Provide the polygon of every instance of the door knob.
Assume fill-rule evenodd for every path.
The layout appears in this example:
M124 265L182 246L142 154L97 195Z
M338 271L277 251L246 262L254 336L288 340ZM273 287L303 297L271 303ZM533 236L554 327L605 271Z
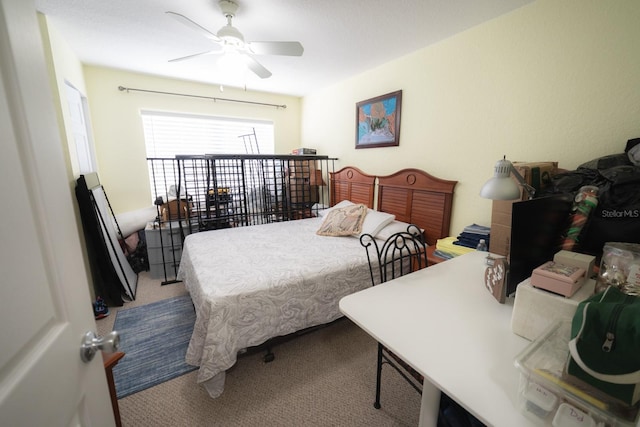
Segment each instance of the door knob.
M98 337L94 332L88 331L83 338L81 346L81 358L83 362L88 363L93 359L98 350L102 350L108 352L114 352L118 350L120 341L120 337L118 331L113 331L102 337Z

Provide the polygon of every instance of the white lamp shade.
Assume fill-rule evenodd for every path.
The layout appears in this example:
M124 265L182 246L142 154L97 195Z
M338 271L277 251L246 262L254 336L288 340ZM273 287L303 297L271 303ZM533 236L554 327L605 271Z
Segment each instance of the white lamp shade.
M496 163L494 176L485 183L480 192L481 197L494 200L512 200L521 198L520 188L516 182L511 178L512 166L511 162L503 158Z
M480 192L481 197L494 200L510 200L519 199L521 196L519 187L510 177L504 178L493 177L484 184Z

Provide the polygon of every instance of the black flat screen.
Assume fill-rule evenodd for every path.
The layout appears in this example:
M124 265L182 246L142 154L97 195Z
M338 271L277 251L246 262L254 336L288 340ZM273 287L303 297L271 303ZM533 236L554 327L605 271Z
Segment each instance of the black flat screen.
M574 198L570 195L555 195L524 201L514 202L512 209L512 222L509 261L510 265L507 283L507 296L515 292L518 284L530 276L533 270L544 263L553 259L554 254L561 250L562 236L567 227Z

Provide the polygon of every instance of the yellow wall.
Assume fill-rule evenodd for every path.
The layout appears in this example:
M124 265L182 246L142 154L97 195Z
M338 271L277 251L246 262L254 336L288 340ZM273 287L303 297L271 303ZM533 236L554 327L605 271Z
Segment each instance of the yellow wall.
M140 110L150 110L204 114L231 117L242 117L273 121L275 130L275 145L277 153L289 153L291 149L300 146L300 98L288 96L251 92L228 88L221 93L218 86L175 80L86 65L84 70L94 133L100 180L108 193L110 202L116 214L150 206L152 200L148 176L144 138L140 114ZM287 106L287 109L223 102L214 102L210 100L149 93L119 91L119 86L149 90L261 102Z
M302 145L339 157L341 166L354 164L370 174L387 174L403 167L418 167L440 178L459 181L454 200L451 234L457 234L470 223L490 224L491 201L478 197L479 188L492 175L494 163L504 155L515 161L558 161L563 168L572 169L584 162L600 156L622 152L628 139L640 136L640 55L637 44L640 38L640 2L633 0L606 2L595 0L539 0L527 6L432 46L307 96L303 100ZM355 149L355 102L403 89L400 147Z
M633 0L602 1L598 0L538 0L532 4L436 44L301 98L227 89L221 94L217 87L85 65L83 72L92 120L100 176L116 213L145 207L151 201L139 111L147 109L269 119L275 121L277 153L286 153L298 146L317 148L319 153L339 158L338 166L355 165L372 174L387 174L404 167L418 167L440 178L460 181L455 194L451 234L457 234L470 223L489 224L491 202L478 197L480 187L492 174L494 163L504 155L514 161L559 161L561 168L572 169L584 162L600 156L622 152L628 139L640 136L640 55L635 45L640 38L640 2ZM355 102L398 90L403 90L400 146L355 150ZM119 92L118 86L242 99L288 105L286 110L238 105L162 95ZM63 61L56 61L56 67L64 67Z
M63 38L59 34L54 26L50 25L45 15L38 14L43 41L45 57L49 66L53 93L56 100L55 104L61 128L61 139L65 145L65 159L69 173L70 181L74 181L79 175L79 169L75 143L69 117L69 110L66 99L65 84L69 83L83 94L86 94L82 65Z
M46 16L38 13L38 17L43 43L44 54L49 70L51 86L60 130L60 134L69 182L69 190L72 195L72 199L75 200L75 187L79 172L78 159L76 151L76 145L71 127L70 113L66 97L65 85L69 83L84 95L86 94L82 65L67 43L58 33L54 26L50 26ZM87 274L86 283L93 283L89 268L89 263L80 215L77 203L74 207L77 230L83 250L83 256ZM89 286L92 302L95 297L95 291L93 286Z

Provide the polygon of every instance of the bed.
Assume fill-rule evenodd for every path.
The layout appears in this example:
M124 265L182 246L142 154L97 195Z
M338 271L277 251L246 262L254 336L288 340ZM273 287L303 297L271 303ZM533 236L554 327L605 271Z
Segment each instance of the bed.
M197 381L205 387L211 397L218 397L224 390L225 371L235 364L239 351L262 344L270 339L331 322L341 317L338 302L343 297L371 285L366 253L357 237L329 237L316 235L325 217L312 218L236 228L207 231L189 235L185 240L178 275L192 298L196 312L196 321L186 356L186 363L199 367ZM376 228L390 230L404 223L413 223L424 229L427 242L433 245L437 239L448 235L453 193L456 181L441 180L417 169L405 169L391 175L378 177L367 174L354 167L346 167L330 175L331 206L346 200L372 208L377 202L377 212L383 212L396 216L394 220L373 221L385 215L370 212L365 216L374 222L363 227L363 232Z

